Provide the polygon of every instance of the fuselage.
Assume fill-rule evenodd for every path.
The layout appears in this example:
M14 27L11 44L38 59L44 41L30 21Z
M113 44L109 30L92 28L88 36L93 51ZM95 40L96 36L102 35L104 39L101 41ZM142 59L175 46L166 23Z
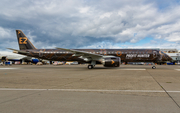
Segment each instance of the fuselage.
M113 56L120 57L122 62L150 62L167 61L171 61L172 59L168 55L157 49L73 49L75 50L82 51L94 54L97 54L105 56ZM74 56L73 57L74 53L68 51L56 49L29 49L25 50L22 50L28 53L18 53L25 55L42 59L57 61L73 61L86 62L84 59L78 56ZM87 55L86 57L88 57Z
M65 48L49 49L37 49L30 41L26 36L21 30L16 30L17 37L20 50L17 50L9 48L11 50L17 51L18 54L22 54L27 56L34 57L40 59L44 59L52 61L75 61L89 63L88 68L88 69L92 69L97 64L102 64L106 67L119 67L122 61L123 62L159 62L170 61L172 60L169 56L157 49L69 49Z

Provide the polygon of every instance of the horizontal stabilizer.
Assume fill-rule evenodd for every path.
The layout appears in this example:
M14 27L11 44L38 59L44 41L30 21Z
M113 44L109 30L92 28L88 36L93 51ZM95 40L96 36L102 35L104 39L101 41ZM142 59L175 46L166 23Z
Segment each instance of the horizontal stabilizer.
M27 54L28 52L18 50L10 48L6 48L10 50L17 51L19 53L23 53Z

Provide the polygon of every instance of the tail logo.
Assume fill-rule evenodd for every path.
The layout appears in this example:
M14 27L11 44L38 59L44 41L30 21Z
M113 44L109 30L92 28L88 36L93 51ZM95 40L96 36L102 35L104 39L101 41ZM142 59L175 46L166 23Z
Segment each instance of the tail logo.
M111 59L112 63L110 64L112 64L116 63L112 60Z
M27 37L20 37L19 40L19 44L27 44Z
M18 35L19 34L22 32L18 31Z

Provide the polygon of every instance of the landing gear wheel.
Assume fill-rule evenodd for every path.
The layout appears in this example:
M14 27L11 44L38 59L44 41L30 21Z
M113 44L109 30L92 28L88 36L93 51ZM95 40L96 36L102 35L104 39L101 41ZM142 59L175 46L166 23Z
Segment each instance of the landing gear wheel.
M156 67L154 66L152 66L152 69L156 69Z
M93 67L93 65L88 65L88 69L92 69Z

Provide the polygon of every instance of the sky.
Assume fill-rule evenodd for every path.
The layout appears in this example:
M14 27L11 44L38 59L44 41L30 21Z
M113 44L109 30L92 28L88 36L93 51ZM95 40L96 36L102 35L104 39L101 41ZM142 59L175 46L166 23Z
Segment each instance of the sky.
M107 48L111 49L126 48L159 48L180 49L180 4L179 0L42 0L1 0L0 9L0 51L5 51L9 48L19 49L15 30L18 29L22 30L33 44L37 48L41 49L42 48L48 49L49 48L56 48L56 47L73 49L74 48L83 48L102 49Z

